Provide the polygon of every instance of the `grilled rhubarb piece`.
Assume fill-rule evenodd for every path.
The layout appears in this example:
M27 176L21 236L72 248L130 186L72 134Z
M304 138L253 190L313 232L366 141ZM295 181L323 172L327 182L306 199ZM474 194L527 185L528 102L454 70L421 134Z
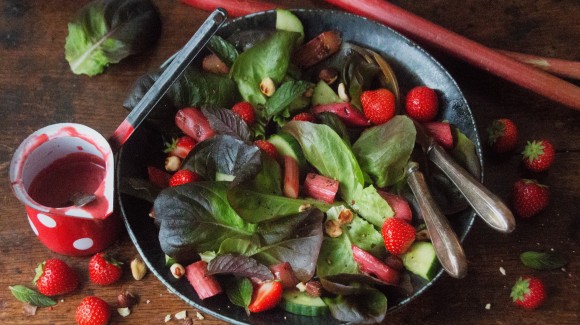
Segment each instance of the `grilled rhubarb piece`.
M451 127L449 123L443 122L427 122L423 124L429 135L431 135L440 145L446 149L452 149L454 145L453 137Z
M343 102L341 103L334 103L319 105L317 105L312 108L312 112L315 114L319 114L324 112L328 112L336 114L347 126L369 126L370 122L362 112L355 108L348 102Z
M199 109L191 107L181 109L177 112L175 118L175 122L178 128L185 134L193 138L196 142L200 142L206 139L211 137L215 134L209 123L207 119Z
M329 203L333 203L337 192L339 187L339 182L333 179L320 175L313 173L308 173L304 182L304 192L306 196Z
M409 204L407 200L401 196L389 192L383 191L377 191L382 198L387 201L387 202L394 212L394 217L400 218L411 223L412 219L412 211Z
M276 280L279 280L284 288L294 288L299 283L299 279L296 276L289 262L281 262L283 263L276 264L269 267L273 274Z
M353 245L352 248L354 260L358 264L360 271L372 275L386 283L396 285L400 282L400 273L395 269L388 266L375 257L371 254L363 250L357 246Z
M198 261L191 264L186 267L186 276L188 280L198 295L200 299L204 300L205 299L216 295L222 292L222 289L217 280L211 275L207 275L207 263L203 261Z
M284 181L283 192L286 197L293 198L297 198L299 193L299 178L300 174L299 167L297 160L290 156L284 156Z
M307 68L312 66L327 58L331 55L337 52L340 48L342 41L339 31L327 31L322 33L299 48L294 53L293 58L293 62L300 67Z

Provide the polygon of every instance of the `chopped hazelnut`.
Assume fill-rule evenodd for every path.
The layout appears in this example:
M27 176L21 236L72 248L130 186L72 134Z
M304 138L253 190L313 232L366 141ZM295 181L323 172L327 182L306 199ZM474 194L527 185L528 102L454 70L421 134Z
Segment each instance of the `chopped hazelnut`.
M179 157L175 156L168 156L165 160L165 164L164 166L166 171L170 172L174 172L178 170L181 164L181 160Z
M138 298L131 292L125 289L121 291L117 298L118 308L123 308L127 307L129 308L133 306L138 302Z
M130 265L132 274L135 280L140 280L145 276L147 272L147 268L145 264L142 259L138 256L131 261Z
M350 100L350 99L346 92L346 87L344 83L339 83L338 88L338 94L339 98L345 102L351 101Z
M265 96L269 97L273 95L276 90L276 87L273 80L269 77L263 78L260 84L260 90Z
M338 217L338 220L341 225L348 224L352 222L353 218L353 212L349 209L345 209L341 211Z
M342 231L340 223L336 220L332 219L333 220L327 220L325 223L325 231L327 235L333 238L339 237L342 233Z
M172 275L177 279L181 278L184 274L185 276L185 269L182 265L178 263L175 263L171 265L170 270Z

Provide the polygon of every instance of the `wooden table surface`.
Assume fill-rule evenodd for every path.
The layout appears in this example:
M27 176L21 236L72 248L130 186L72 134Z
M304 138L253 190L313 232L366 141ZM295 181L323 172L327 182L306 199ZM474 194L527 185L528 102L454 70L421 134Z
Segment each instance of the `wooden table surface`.
M73 324L76 305L86 295L98 295L113 305L120 290L124 287L140 295L141 301L126 319L114 313L110 324L162 324L166 315L186 310L195 318L195 309L172 294L150 273L141 281L133 281L127 264L137 253L126 232L112 248L126 265L121 282L110 286L97 286L89 283L86 267L88 258L62 257L46 249L35 237L28 224L22 205L12 194L8 178L9 162L15 149L26 136L43 126L59 122L75 122L88 125L105 135L110 135L127 114L121 105L129 87L138 76L156 67L185 43L208 14L175 1L156 1L162 16L163 28L160 40L153 50L130 58L108 68L104 74L91 78L73 75L64 58L64 45L68 22L85 1L65 1L0 0L0 173L3 180L0 185L0 324ZM554 142L557 152L555 164L547 173L533 176L550 187L552 199L548 209L530 220L519 220L515 233L504 235L494 232L478 220L464 243L469 262L469 275L460 281L445 275L430 289L403 309L388 315L388 323L430 324L578 324L580 305L579 276L580 146L580 112L561 106L435 50L434 56L450 71L467 98L482 136L492 119L508 116L519 125L521 148L526 140L546 138ZM507 1L461 0L406 1L398 0L391 2L460 34L491 47L580 61L580 6L577 0L513 0ZM60 297L55 308L39 308L35 316L25 316L22 303L13 298L8 289L8 285L23 284L30 286L36 264L51 257L61 257L79 272L82 284L74 293ZM531 177L521 169L518 153L499 159L485 150L485 183L502 198L507 199L513 182L519 177ZM510 304L510 290L517 277L524 274L533 274L543 279L547 285L548 299L538 310L528 312ZM552 251L563 254L570 261L564 270L534 271L520 264L519 254L529 250ZM275 1L290 7L332 7L320 1ZM207 316L196 324L216 324L222 322ZM167 324L180 324L175 319Z

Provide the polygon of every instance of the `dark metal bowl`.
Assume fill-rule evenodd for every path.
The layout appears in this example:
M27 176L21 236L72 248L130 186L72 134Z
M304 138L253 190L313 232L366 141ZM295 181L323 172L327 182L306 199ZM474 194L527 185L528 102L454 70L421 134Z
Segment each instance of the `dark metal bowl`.
M473 117L466 100L453 79L445 69L426 52L415 43L389 28L373 21L354 15L338 11L314 10L293 10L303 23L307 40L328 29L341 31L343 40L372 49L380 53L392 66L398 78L401 93L404 94L414 86L425 85L438 90L440 101L440 120L447 120L456 126L474 142L480 163L483 162L480 142ZM151 207L149 203L128 195L121 194L117 184L117 193L121 212L130 237L152 273L173 292L189 304L205 313L234 324L260 323L269 324L281 323L288 324L334 324L338 322L329 316L313 318L294 315L278 309L248 316L243 309L232 305L224 295L201 301L186 279L175 280L165 265L165 256L160 247L158 237L158 231L152 219L147 217ZM147 178L147 165L151 163L152 157L161 157L162 137L154 128L145 125L140 127L127 143L123 147L118 156L117 181L130 177ZM275 28L275 12L269 11L235 19L227 23L219 32L222 37L227 37L237 30ZM413 276L414 292L409 296L388 295L389 312L399 309L407 304L431 286L443 274L442 269L430 283ZM468 209L451 218L450 223L462 241L473 225L475 214L472 210ZM478 178L484 177L482 171Z

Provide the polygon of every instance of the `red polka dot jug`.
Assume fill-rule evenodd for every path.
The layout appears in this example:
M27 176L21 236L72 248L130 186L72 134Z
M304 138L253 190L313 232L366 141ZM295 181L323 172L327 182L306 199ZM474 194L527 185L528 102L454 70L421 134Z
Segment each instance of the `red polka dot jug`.
M75 256L91 255L104 249L116 240L122 228L120 216L114 212L114 157L108 141L100 134L91 128L76 123L61 123L47 126L35 132L23 141L14 154L10 168L10 178L13 190L16 196L25 206L27 217L33 232L46 247L53 251L64 255Z

